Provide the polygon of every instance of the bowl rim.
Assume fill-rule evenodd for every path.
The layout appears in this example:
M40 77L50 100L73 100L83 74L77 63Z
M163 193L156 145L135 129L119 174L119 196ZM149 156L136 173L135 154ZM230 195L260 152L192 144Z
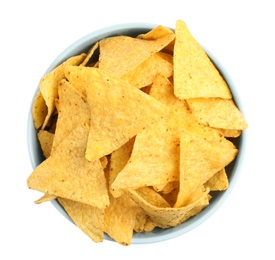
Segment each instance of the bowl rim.
M134 233L131 242L133 244L146 244L159 242L177 237L190 231L202 224L218 210L228 197L235 185L240 174L243 160L246 143L246 131L243 131L238 140L238 145L239 151L231 167L230 182L227 190L219 192L218 196L214 200L210 200L210 204L197 215L190 218L176 227L165 229L157 228L150 232ZM69 57L80 54L84 49L88 50L91 45L103 38L115 35L130 35L144 33L159 25L152 23L124 23L122 24L117 24L105 27L92 32L78 39L61 52L47 68L44 74L45 75ZM27 142L29 157L33 169L37 167L44 159L39 145L37 141L36 130L34 127L32 117L32 106L39 89L37 85L29 110L27 124ZM237 106L243 114L241 99L238 94L235 84L227 71L219 60L214 55L214 54L201 45L205 51L222 75L229 86L234 100ZM51 202L56 209L68 220L74 223L57 200L52 200ZM104 239L111 241L115 241L105 233L104 234ZM175 30L167 26L165 26L173 30Z

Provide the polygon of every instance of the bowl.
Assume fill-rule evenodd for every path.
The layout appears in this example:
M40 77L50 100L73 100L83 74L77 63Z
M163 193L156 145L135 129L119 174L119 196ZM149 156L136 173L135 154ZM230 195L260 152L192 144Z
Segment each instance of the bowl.
M144 233L134 233L132 240L132 244L142 244L159 242L177 237L190 231L203 223L217 211L224 202L231 192L238 178L244 155L246 139L246 134L244 130L241 136L235 139L234 142L239 149L239 153L233 162L228 166L227 170L229 182L229 186L227 190L218 193L214 195L210 202L210 204L197 215L190 218L181 224L175 227L166 229L155 228L153 231ZM64 61L70 57L88 51L91 45L103 38L118 35L123 35L136 36L139 34L147 32L156 26L156 24L140 23L129 23L125 24L120 24L104 28L91 33L81 38L66 48L49 66L44 75L49 72ZM37 132L33 125L32 114L32 105L39 88L38 86L35 91L29 112L27 124L27 142L30 161L34 170L44 159L37 137ZM204 49L221 74L230 87L235 103L241 111L242 109L241 99L238 95L238 93L233 81L226 69L218 59L208 50ZM65 218L73 223L71 219L57 200L52 200L52 204ZM113 241L106 233L104 239Z

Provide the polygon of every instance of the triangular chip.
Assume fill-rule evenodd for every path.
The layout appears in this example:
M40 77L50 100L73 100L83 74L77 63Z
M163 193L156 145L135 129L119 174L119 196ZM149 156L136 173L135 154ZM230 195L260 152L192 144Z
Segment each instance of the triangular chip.
M90 117L90 111L89 106L86 101L82 94L77 91L71 83L65 80L61 80L58 87L59 100L58 113L58 118L55 133L53 145L54 150L58 145L73 129L81 123L89 123Z
M133 235L133 230L135 225L136 219L136 215L138 211L138 207L136 203L130 198L128 194L124 193L121 197L117 198L110 196L110 206L105 209L104 224L104 230L109 236L122 245L126 246L131 244L131 242Z
M126 143L118 149L112 152L111 156L110 157L109 178L109 188L112 184L121 170L124 168L130 158L132 151L135 139L135 137L133 137ZM122 193L118 190L114 190L110 188L110 193L115 197L119 197Z
M160 25L158 26L157 26L148 32L143 34L138 35L137 38L148 40L155 40L161 38L166 35L173 34L175 33L170 29L164 26ZM163 50L164 51L172 54L173 52L175 39L167 45Z
M81 63L79 66L85 66L89 65L89 62L95 52L98 48L99 47L99 43L97 41L90 49L85 58Z
M86 55L85 53L78 55L70 58L65 61L54 69L43 77L40 81L39 87L48 109L47 115L43 124L42 128L44 129L48 122L51 116L55 109L55 100L58 96L58 85L60 81L61 80L65 78L64 72L64 68L68 65L78 65L85 59Z
M131 156L127 164L118 175L111 187L112 189L116 190L123 189L121 190L136 189L145 186L151 186L163 184L169 182L179 180L179 139L173 135L173 131L169 127L168 120L162 119L155 125L137 134Z
M52 147L54 139L54 134L48 131L44 130L39 130L39 131L37 135L41 148L43 154L45 158L48 158L51 154Z
M174 77L175 95L181 99L185 99L203 97L205 98L210 97L219 97L228 99L232 97L228 85L198 42L193 38L186 25L182 20L178 20L176 24L175 34L176 34L174 53Z
M131 197L145 212L154 222L158 226L162 228L167 228L176 226L189 218L194 215L198 213L209 204L209 199L208 194L209 190L207 190L198 198L193 203L181 208L160 207L153 205L141 196L138 191L130 190L129 193Z
M166 46L175 38L175 34L168 34L164 36L155 40L145 40L131 37L127 36L118 36L114 37L106 38L100 41L99 69L109 74L117 77L121 77L130 71L134 69L143 62L151 56L162 49Z
M202 98L198 98L196 99L190 99L187 101L193 113L197 119L199 123L210 126L216 128L228 129L235 130L242 130L247 129L248 125L243 115L237 107L232 99L210 98L206 99Z
M48 109L44 99L40 90L39 90L36 95L33 102L32 111L32 115L34 123L34 125L36 129L40 128L43 124L47 115L48 111Z
M45 194L40 198L35 201L36 204L39 204L53 200L57 198L55 195L53 195L46 193L48 194Z
M104 238L103 226L104 224L104 209L102 209L78 202L62 198L58 198L59 203L60 203L71 218L76 225L77 226L87 235L94 241L97 242L102 242Z
M109 154L123 145L139 132L143 129L153 125L158 120L166 116L167 114L167 107L158 101L138 89L119 79L108 75L95 68L79 67L78 70L86 70L88 75L90 76L90 80L86 82L87 99L90 106L91 114L91 118L90 129L86 153L86 158L91 161L101 158L101 157Z
M204 186L209 188L212 191L219 191L226 190L228 187L229 183L225 168L224 168L218 172L204 184Z
M168 78L172 76L173 74L173 58L171 55L161 52L157 52L157 53L150 57L134 69L129 72L122 77L122 79L126 81L130 84L138 88L142 88L151 84L152 84L153 81L156 75L161 72L164 76Z
M29 188L53 195L77 201L101 208L106 208L109 204L109 200L106 182L104 174L100 160L89 162L85 157L85 152L89 128L88 124L83 124L74 129L58 146L55 151L49 158L44 161L32 172L27 181L27 184Z
M238 150L232 147L227 147L221 146L216 143L205 139L204 136L199 135L189 132L181 134L180 147L180 187L176 203L173 207L181 207L188 204L197 191L207 181L216 173L233 161L237 154Z

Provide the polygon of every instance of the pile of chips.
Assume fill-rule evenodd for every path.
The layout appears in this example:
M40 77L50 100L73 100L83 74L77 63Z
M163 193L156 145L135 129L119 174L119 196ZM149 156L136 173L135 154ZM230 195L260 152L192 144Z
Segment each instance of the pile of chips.
M124 35L105 38L92 45L89 52L69 58L42 78L39 90L33 104L33 121L45 160L33 170L27 180L28 188L45 193L36 203L40 203L56 199L79 228L95 242L102 242L105 233L122 245L130 245L134 232L149 232L156 228L168 228L176 226L198 213L208 206L211 199L211 191L225 191L229 185L226 167L237 157L238 149L231 140L240 136L243 130L247 128L247 123L234 102L229 87L203 49L193 37L183 21L177 20L174 31L160 25L148 32L134 37Z

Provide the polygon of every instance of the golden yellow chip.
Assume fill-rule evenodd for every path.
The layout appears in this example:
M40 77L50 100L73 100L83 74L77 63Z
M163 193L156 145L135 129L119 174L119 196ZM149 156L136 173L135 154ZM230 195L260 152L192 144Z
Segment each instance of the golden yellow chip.
M164 118L154 125L137 134L131 156L127 164L120 172L111 186L112 189L119 190L137 189L143 186L150 186L159 185L168 182L179 180L179 139L173 135L173 131L169 127L168 120Z
M118 149L112 152L111 156L110 157L109 178L109 188L112 184L121 170L124 168L128 161L131 155L135 139L135 137L133 137L126 143ZM114 190L110 188L110 192L115 198L120 196L123 193L118 190Z
M123 145L139 132L143 129L155 124L157 120L166 116L167 114L167 107L158 101L147 95L138 89L119 79L108 75L95 68L80 67L77 69L86 71L92 79L86 83L87 98L91 112L91 124L87 146L86 154L86 158L91 161L98 159L103 156L109 154Z
M229 137L236 138L240 136L242 132L242 130L230 129L225 129L217 128L217 130L221 132L225 137Z
M148 40L155 40L163 37L167 35L174 34L174 32L170 29L164 26L160 25L158 26L157 26L148 32L147 33L138 35L137 38ZM174 49L174 45L175 39L168 44L168 45L164 47L163 51L167 52L172 54Z
M198 42L193 38L186 25L182 20L178 20L176 24L175 34L176 34L174 53L174 79L175 95L180 99L198 98L202 97L206 98L210 97L231 98L232 96L226 82L225 81Z
M52 147L54 138L54 134L48 131L44 130L40 130L37 135L38 137L39 142L44 156L46 157L44 158L48 158L51 154Z
M114 37L106 38L100 41L99 69L110 75L117 77L121 77L135 68L151 56L162 49L166 46L175 38L175 34L169 34L155 40L145 40L131 37L127 36L118 36Z
M236 148L230 147L219 146L216 142L212 142L204 138L204 136L199 135L188 132L182 133L180 141L180 187L176 204L175 203L174 207L181 207L187 205L192 198L196 192L198 188L202 187L204 183L210 179L216 173L233 161L236 156L238 151Z
M216 128L236 130L243 130L248 127L247 123L243 115L234 103L233 99L210 98L206 99L202 98L198 98L196 99L189 99L187 102L196 118L199 123L210 126Z
M82 123L89 123L90 119L90 111L89 106L84 98L81 93L76 90L71 83L65 80L61 80L58 87L59 102L58 117L58 121L57 121L55 133L53 145L54 150L62 140L77 126Z
M115 197L110 196L110 206L105 209L104 224L104 231L112 238L119 243L125 246L131 244L133 233L134 227L136 222L136 218L138 207L136 203L130 198L128 194L124 194L118 198L113 198Z
M164 207L162 208L170 207L170 205L160 194L150 187L144 186L146 187L143 187L136 189L136 191L139 195L140 196L149 203L154 206L159 207Z
M65 61L50 72L47 74L41 79L39 84L40 90L47 106L47 112L48 112L44 122L43 123L42 128L44 129L48 122L51 116L55 109L55 100L58 96L58 85L60 81L61 80L65 78L64 72L64 68L68 65L78 65L85 59L86 55L84 53L70 58Z
M39 204L53 200L57 198L55 195L48 194L44 194L43 196L35 201L36 204Z
M208 194L209 190L206 190L196 201L189 205L184 207L179 208L163 207L158 207L149 203L135 190L131 190L129 193L131 197L146 213L157 226L163 228L167 228L176 226L189 218L194 215L198 213L209 204L209 199Z
M99 47L99 43L97 42L96 42L89 51L87 55L84 60L83 60L79 66L87 66L91 58L95 52Z
M87 235L95 242L102 242L104 238L104 231L103 233L104 225L104 209L103 209L82 203L67 199L63 198L58 198L58 200L68 214L76 225Z
M48 111L47 106L40 90L39 90L34 100L34 101L32 109L32 116L34 123L34 125L36 129L40 128L43 124L47 115Z
M219 171L211 178L206 182L204 186L209 188L212 191L220 191L225 190L227 189L229 184L227 175L225 169L226 168L224 168Z
M179 181L171 181L173 182L169 182L161 185L157 185L153 186L153 189L159 193L163 195L166 194L170 193L171 192L177 188L178 188L179 184Z
M100 160L90 162L85 159L85 152L89 128L88 124L82 124L74 129L56 148L55 152L48 158L44 161L32 172L27 181L27 184L29 188L60 197L69 199L84 203L101 208L105 208L109 205L109 201L107 189L106 181Z
M158 73L162 73L165 77L170 78L173 74L173 57L170 55L165 53L159 52L158 52L151 56L146 60L134 69L129 72L123 76L122 77L123 81L124 80L130 84L138 88L142 88L147 86L153 83L155 77Z

